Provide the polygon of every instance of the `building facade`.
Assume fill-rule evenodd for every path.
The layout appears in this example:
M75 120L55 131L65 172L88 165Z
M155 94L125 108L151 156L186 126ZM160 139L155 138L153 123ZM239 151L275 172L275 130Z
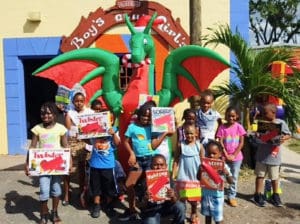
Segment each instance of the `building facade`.
M86 1L80 0L76 1L66 0L62 1L54 0L46 0L42 1L32 0L22 1L12 0L7 2L0 10L2 19L0 23L2 28L0 38L0 67L1 71L0 78L0 139L1 145L0 154L26 154L27 141L30 137L29 128L39 114L37 107L39 99L47 100L56 89L55 83L48 80L38 80L32 79L31 72L52 58L63 52L63 41L72 36L78 27L82 25L84 20L100 10L107 12L112 8L119 6L121 16L126 10L126 4L134 4L139 5L141 1L118 1L92 0ZM233 29L237 27L247 40L248 36L248 1L228 0L214 0L210 1L201 1L201 21L204 35L207 28L219 24L229 24ZM97 30L91 27L78 38L85 39L91 38L91 43L83 47L100 47L115 52L116 46L123 49L124 54L128 46L129 32L126 25L117 22L104 30ZM161 7L170 11L171 18L180 23L182 31L189 35L190 31L190 5L188 0L154 0L152 1L142 1L146 8L159 3ZM212 83L216 83L230 79L230 75L227 71L218 76ZM230 57L228 49L217 47L216 51L229 61ZM173 49L172 44L168 40L166 45L162 44L161 49ZM73 42L72 46L77 48L81 42L77 40Z

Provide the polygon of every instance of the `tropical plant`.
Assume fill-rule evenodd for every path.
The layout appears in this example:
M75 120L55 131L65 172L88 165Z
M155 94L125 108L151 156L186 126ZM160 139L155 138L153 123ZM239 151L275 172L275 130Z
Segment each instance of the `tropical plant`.
M250 110L254 105L257 98L264 95L269 95L280 98L285 102L286 115L286 119L291 129L295 130L297 122L300 120L300 111L299 106L300 100L299 93L294 92L296 85L299 89L299 76L297 75L287 79L289 80L285 84L278 78L273 78L270 69L271 62L280 61L288 62L291 57L290 51L288 51L283 48L276 48L270 47L259 50L252 49L237 30L233 33L228 25L220 25L215 29L209 28L210 33L202 38L204 45L212 44L217 45L221 44L227 46L235 56L231 63L231 74L238 78L233 82L228 82L212 87L217 97L224 95L229 96L231 104L237 106L242 112L242 121L244 126L248 129L250 125Z

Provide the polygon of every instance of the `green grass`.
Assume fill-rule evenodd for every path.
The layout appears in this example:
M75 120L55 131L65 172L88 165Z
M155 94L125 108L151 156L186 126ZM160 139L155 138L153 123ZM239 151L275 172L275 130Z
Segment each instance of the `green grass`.
M287 147L291 150L300 154L300 139L297 139L293 138L287 142Z
M254 170L250 168L245 165L244 164L241 168L239 175L239 180L241 181L248 180L250 177L254 176Z

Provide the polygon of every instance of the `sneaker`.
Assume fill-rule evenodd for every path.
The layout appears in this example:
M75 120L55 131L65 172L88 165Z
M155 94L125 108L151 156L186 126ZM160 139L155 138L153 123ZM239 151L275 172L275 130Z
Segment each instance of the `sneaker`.
M109 205L107 205L104 209L104 211L108 217L112 217L116 216L116 212L114 208L110 203Z
M50 220L54 223L60 223L61 221L60 217L58 215L57 211L51 211Z
M91 216L94 218L98 218L100 215L100 208L101 210L100 204L95 204L91 213Z
M229 202L229 205L233 207L237 207L238 203L237 205L237 200L234 198L230 198L228 202Z
M254 201L257 206L261 207L265 207L266 205L266 204L263 194L259 193L257 194L255 194L254 197Z
M125 212L118 217L118 220L121 221L123 221L136 220L140 219L138 214L135 210L135 212L133 212L128 209L126 210L125 211Z
M278 193L273 193L271 200L272 204L277 207L282 207L283 205L281 201L280 197Z

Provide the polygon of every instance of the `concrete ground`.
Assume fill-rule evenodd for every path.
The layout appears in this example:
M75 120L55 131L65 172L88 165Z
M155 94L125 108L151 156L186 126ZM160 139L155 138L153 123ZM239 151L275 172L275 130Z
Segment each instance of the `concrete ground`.
M254 181L253 177L240 183L239 198L239 207L232 208L226 204L224 209L225 219L225 223L300 223L300 198L299 194L300 176L300 155L285 148L283 151L283 162L281 172L283 188L284 192L282 196L285 206L284 210L279 210L271 205L268 208L260 209L248 200L252 194L254 189ZM36 223L39 218L39 194L38 181L34 178L26 177L23 171L25 156L7 156L2 155L0 158L0 180L1 186L0 190L1 196L0 205L2 209L0 211L0 223L10 224L29 223ZM59 213L64 223L70 224L89 223L108 223L112 224L116 223L120 223L116 217L110 218L102 212L100 217L96 219L92 218L89 211L80 208L77 197L74 194L71 200L71 205L65 207L59 204ZM120 205L116 212L121 213L126 207L126 203ZM77 185L72 183L75 193L77 192ZM265 222L262 220L269 220L270 216L273 221ZM201 216L201 222L204 223L204 218Z

